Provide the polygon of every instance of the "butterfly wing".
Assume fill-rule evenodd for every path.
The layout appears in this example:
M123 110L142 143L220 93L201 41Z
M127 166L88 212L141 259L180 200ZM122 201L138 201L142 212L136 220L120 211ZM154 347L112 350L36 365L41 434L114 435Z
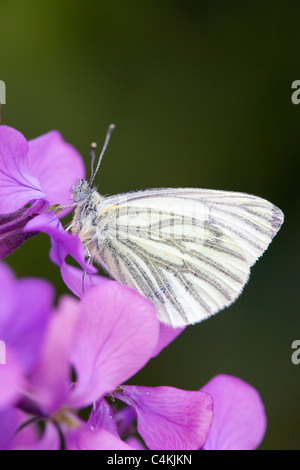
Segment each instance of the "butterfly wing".
M187 188L163 189L150 189L122 194L109 198L113 204L126 203L133 213L134 207L139 208L151 207L162 211L165 210L194 217L216 227L238 242L244 252L251 267L267 248L279 229L284 219L282 211L273 204L262 198L244 193L227 191Z
M146 190L123 194L107 198L100 205L96 222L98 232L97 245L92 248L92 255L112 277L122 283L134 288L154 303L160 319L163 323L177 327L201 321L232 303L239 295L248 279L250 267L265 250L284 220L281 211L269 202L257 197L241 193L196 189L179 189Z

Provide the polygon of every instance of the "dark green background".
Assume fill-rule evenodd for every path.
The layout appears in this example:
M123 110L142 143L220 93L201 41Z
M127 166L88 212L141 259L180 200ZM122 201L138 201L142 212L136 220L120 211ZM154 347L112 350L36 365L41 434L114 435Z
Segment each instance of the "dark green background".
M300 3L290 1L214 2L167 0L90 2L90 1L1 1L0 26L0 79L6 82L8 103L2 107L3 122L21 130L28 139L57 128L83 155L89 168L89 145L93 140L101 144L108 124L114 122L117 127L97 178L101 194L109 194L149 187L199 187L243 191L264 197L279 206L286 215L285 224L266 253L253 269L250 281L242 295L234 305L208 321L189 328L134 379L133 383L148 385L168 385L188 389L198 389L217 373L233 374L246 380L258 389L264 401L268 418L268 429L261 449L300 449L300 367L291 363L291 342L300 339L298 245L299 222L296 218L298 202L298 162L300 150L300 107L291 103L291 83L299 78ZM58 293L67 292L57 269L48 259L49 239L42 234L30 240L7 260L20 277L28 275L46 277L56 285Z

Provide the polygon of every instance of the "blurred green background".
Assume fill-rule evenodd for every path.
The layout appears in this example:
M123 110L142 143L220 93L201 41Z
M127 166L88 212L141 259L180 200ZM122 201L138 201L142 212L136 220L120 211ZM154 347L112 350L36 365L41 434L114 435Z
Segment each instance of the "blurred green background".
M225 373L239 376L257 388L265 404L269 427L260 449L300 449L300 367L291 363L292 341L300 339L298 250L299 224L297 219L300 140L300 107L291 103L291 83L299 78L300 3L288 1L214 2L167 0L144 2L138 0L99 2L17 0L0 4L0 79L5 81L7 89L6 105L2 106L2 122L18 129L29 139L57 128L84 156L88 172L90 166L89 145L92 140L102 144L107 125L113 122L117 127L97 177L101 194L110 194L148 187L197 187L243 191L264 197L279 206L285 213L285 223L266 253L252 270L251 278L242 295L234 305L207 321L189 328L133 379L132 383L148 385L167 385L188 389L198 389L217 373ZM54 283L59 294L67 291L56 268L48 259L49 239L42 234L31 239L6 260L19 276L44 276Z

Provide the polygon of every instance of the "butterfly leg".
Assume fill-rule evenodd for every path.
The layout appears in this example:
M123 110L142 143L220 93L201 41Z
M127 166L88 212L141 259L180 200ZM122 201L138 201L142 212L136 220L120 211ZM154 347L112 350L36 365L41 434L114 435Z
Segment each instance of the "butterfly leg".
M64 227L65 231L68 232L77 222L78 221L73 221L72 223L67 226Z
M87 257L87 263L90 263L91 262L91 258L92 258L91 254L87 247L85 245L85 250ZM85 287L84 282L85 284L86 271L83 272L82 281L82 291L84 295L85 292Z

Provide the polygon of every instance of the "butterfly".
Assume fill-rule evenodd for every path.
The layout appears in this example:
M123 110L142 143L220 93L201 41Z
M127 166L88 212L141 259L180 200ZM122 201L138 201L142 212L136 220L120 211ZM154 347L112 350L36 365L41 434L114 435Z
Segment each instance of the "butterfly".
M202 321L233 303L242 291L248 280L251 267L267 248L283 222L284 218L282 211L267 200L245 193L206 189L184 188L165 188L140 190L108 197L101 196L92 185L114 127L112 124L108 129L104 145L95 171L89 181L79 179L72 189L75 210L71 231L78 235L85 249L88 260L97 262L114 279L136 290L155 305L160 322L173 327L180 327ZM92 168L95 156L93 151Z

